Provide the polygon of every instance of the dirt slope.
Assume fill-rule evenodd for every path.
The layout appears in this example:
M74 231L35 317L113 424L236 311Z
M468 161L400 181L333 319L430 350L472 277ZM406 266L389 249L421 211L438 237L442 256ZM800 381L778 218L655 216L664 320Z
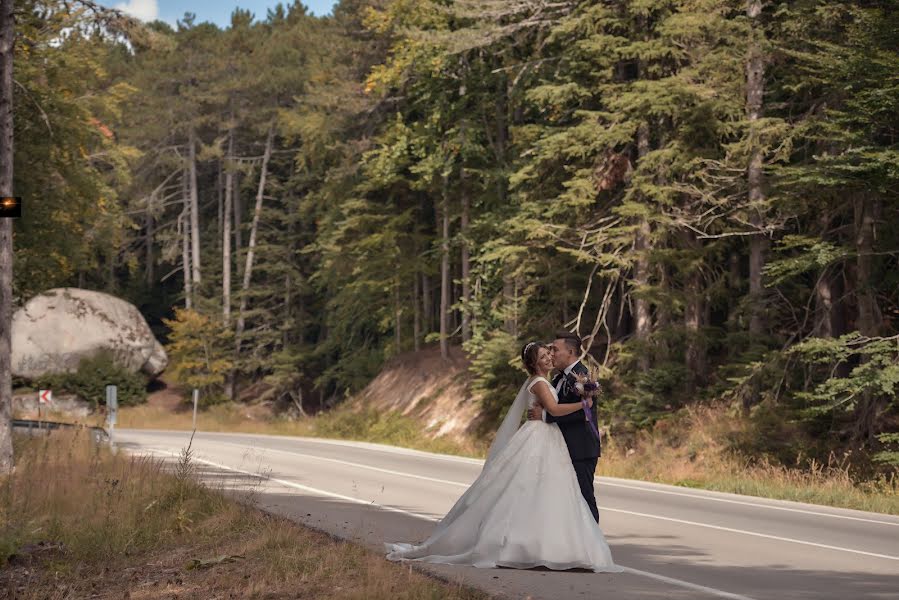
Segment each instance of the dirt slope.
M471 431L476 424L480 413L479 403L468 390L468 362L460 348L452 348L449 360L444 362L438 349L429 347L418 352L405 353L396 357L384 366L380 374L361 392L349 401L352 409L370 409L399 412L404 415L420 420L431 435L457 437Z

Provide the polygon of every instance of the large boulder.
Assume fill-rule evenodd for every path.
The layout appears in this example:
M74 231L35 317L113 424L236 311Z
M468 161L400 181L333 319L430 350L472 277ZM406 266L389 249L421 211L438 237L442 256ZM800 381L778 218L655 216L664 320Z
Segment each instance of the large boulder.
M152 333L145 319L134 305L108 294L75 288L60 288L44 292L33 298L14 314L12 325L12 371L15 376L32 379L49 374L75 371L82 359L91 357L103 351L110 351L119 363L134 372L141 371L151 377L157 377L167 366L168 360L165 350Z

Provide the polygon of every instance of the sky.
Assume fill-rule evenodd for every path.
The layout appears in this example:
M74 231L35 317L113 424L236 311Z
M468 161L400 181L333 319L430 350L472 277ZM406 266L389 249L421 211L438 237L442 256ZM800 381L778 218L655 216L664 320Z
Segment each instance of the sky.
M222 27L230 25L230 16L234 8L238 7L249 10L259 19L264 19L268 8L277 5L279 0L124 0L120 1L106 0L103 4L113 6L144 21L162 20L174 25L177 20L183 17L185 12L192 12L196 14L196 22L211 21ZM312 13L320 16L329 14L336 0L302 0ZM290 3L284 0L284 4Z

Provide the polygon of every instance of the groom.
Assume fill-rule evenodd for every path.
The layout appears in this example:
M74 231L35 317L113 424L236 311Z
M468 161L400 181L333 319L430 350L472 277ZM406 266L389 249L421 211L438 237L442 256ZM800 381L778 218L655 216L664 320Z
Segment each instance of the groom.
M582 410L560 417L554 417L538 407L530 409L529 418L533 420L543 420L550 423L557 423L565 440L578 481L581 492L594 518L598 523L598 511L595 498L593 481L600 450L600 443L591 430ZM566 331L560 331L552 344L553 367L558 371L551 381L556 390L560 404L581 402L581 398L575 390L575 374L588 375L588 370L578 359L581 347L579 336ZM595 424L597 408L595 402L591 410Z

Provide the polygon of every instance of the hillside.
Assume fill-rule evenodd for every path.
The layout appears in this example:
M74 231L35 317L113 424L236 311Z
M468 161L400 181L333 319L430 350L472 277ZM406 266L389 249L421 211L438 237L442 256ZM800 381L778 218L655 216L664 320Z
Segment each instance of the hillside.
M429 437L444 436L459 440L473 434L481 414L479 400L472 396L468 388L468 362L459 347L453 347L448 362L442 359L438 348L427 348L417 352L408 352L394 357L362 391L347 402L345 409L353 412L374 411L380 413L395 412L422 422Z

